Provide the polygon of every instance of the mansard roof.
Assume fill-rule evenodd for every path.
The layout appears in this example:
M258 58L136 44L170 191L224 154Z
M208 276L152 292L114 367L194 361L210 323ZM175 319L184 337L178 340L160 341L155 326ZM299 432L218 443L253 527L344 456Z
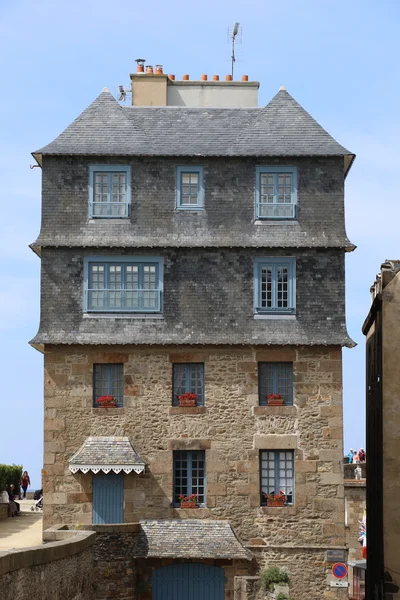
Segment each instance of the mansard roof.
M331 137L293 98L285 89L281 89L264 108L219 108L151 107L121 106L105 88L91 105L51 143L33 153L34 157L40 162L42 155L144 156L338 156L343 156L345 172L350 168L354 155Z

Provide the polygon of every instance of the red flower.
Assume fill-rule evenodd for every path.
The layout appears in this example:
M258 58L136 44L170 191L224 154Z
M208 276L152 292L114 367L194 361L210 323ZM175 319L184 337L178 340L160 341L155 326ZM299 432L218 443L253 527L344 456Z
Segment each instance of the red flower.
M177 397L179 401L190 400L197 400L197 395L194 393L184 393L186 394L178 395Z
M279 394L269 394L265 396L267 397L265 398L270 399L280 399L283 397Z
M111 395L104 395L106 396L99 397L97 401L99 404L114 403L115 401L113 396Z

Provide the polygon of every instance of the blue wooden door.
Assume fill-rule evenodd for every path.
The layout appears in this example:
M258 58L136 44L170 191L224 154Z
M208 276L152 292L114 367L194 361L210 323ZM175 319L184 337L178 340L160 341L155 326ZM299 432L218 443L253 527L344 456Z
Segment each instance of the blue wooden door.
M123 474L108 473L110 474L97 474L93 475L93 506L92 523L97 524L123 523L123 501L124 481Z
M224 600L224 572L222 568L199 563L175 563L154 570L152 576L152 600Z

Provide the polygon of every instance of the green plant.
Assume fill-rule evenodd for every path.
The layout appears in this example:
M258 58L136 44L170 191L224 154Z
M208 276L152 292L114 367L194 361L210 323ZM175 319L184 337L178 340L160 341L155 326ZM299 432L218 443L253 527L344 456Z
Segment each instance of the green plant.
M273 591L273 584L285 584L290 586L290 582L291 583L289 574L285 568L275 567L270 567L260 572L260 580L263 587L268 591ZM285 596L281 599L281 600L285 600Z
M278 595L276 600L291 600L285 593L281 592Z
M0 464L0 491L7 488L10 484L14 484L15 487L14 492L15 495L19 495L20 491L20 485L22 474L23 467L18 465L10 465Z

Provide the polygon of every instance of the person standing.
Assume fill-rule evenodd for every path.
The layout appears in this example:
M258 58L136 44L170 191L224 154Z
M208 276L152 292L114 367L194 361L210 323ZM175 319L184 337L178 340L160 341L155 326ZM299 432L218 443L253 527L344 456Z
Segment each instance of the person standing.
M23 490L23 499L27 498L26 497L26 492L29 485L30 487L30 479L27 471L24 471L21 480L21 486Z
M351 464L353 463L353 457L354 451L355 450L351 449L350 450L347 456L348 456L348 463Z

